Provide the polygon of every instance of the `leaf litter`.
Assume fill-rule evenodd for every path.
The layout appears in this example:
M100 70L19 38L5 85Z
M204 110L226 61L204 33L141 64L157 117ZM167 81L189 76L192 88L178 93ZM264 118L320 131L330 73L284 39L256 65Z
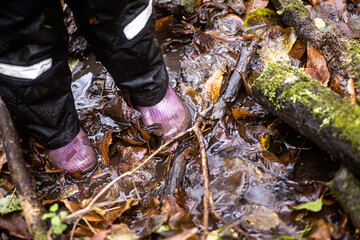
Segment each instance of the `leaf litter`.
M228 224L210 215L208 239L262 239L310 237L316 239L340 239L354 237L354 232L345 215L336 203L326 192L325 184L336 172L338 165L326 154L285 124L280 122L254 101L244 87L234 102L227 105L225 116L217 121L209 121L202 127L215 210ZM320 73L319 81L328 84L329 80L335 92L342 93L341 79L335 77L333 81L326 65L316 50L301 44L297 39L293 29L283 27L272 9L267 8L268 1L250 1L246 2L225 0L213 2L205 1L196 8L193 17L180 19L177 15L166 16L157 23L157 30L170 76L170 83L193 112L193 121L205 106L215 104L228 82L242 48L251 38L260 37L259 52L252 58L250 67L243 76L259 73L270 62L285 62L309 68L313 75ZM88 237L95 239L198 239L202 232L204 186L202 174L201 156L196 139L189 135L185 139L172 144L131 175L123 177L111 187L83 217L76 225L74 221L66 221L70 228L65 232L65 236ZM83 176L79 173L71 175L44 166L47 159L45 150L35 144L23 148L29 162L37 160L37 166L28 164L28 168L35 180L39 196L48 208L53 202L61 204L60 210L75 214L85 208L108 183L138 166L161 145L161 127L145 128L141 125L141 115L131 106L127 92L116 89L111 77L90 52L72 62L73 82L72 87L81 123L97 150L100 164L93 172ZM312 1L313 6L312 13L325 21L326 26L336 23L347 24L354 34L357 30L353 11L349 11L350 19L341 20L344 1ZM167 174L174 158L183 148L186 165L180 188L172 195L164 195L164 191ZM23 218L15 211L1 217L0 226L7 236L29 239ZM2 162L0 186L2 201L9 200L13 190L4 158ZM37 154L33 155L29 149L37 149ZM246 236L236 229L241 229L246 232Z

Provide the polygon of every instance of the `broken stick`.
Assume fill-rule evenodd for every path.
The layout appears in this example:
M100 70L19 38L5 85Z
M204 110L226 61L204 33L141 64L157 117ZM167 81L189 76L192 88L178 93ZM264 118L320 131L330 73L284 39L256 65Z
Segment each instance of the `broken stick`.
M32 183L31 178L26 169L19 141L10 113L0 97L0 128L2 136L4 140L6 155L12 181L15 187L19 199L29 232L33 237L35 239L46 239L47 225L41 218L45 211L45 210L38 199Z

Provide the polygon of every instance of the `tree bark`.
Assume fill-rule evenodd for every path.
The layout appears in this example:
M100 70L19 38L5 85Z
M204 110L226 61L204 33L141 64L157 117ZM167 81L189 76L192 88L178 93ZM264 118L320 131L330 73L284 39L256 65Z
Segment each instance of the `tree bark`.
M47 225L41 218L45 211L45 210L38 199L32 183L31 178L26 169L18 137L10 114L1 98L0 99L0 129L5 145L5 150L12 181L15 187L19 199L29 232L33 237L35 239L46 239Z
M344 168L339 171L335 177L329 184L329 189L332 194L338 201L342 207L346 211L354 226L358 229L360 229L360 207L359 203L360 195L360 181L352 174L348 170Z
M300 69L289 66L285 64L270 64L252 86L253 99L262 105L286 123L323 149L339 160L343 161L349 168L353 172L360 176L360 107L351 104L349 100L340 97L325 87L318 81L314 80Z

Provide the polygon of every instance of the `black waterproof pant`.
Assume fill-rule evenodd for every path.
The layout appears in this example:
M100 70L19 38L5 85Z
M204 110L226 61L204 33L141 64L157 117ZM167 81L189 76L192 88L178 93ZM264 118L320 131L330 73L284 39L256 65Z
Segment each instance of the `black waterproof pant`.
M71 75L67 62L67 34L63 21L62 8L59 0L11 0L2 2L0 10L0 95L25 132L36 139L44 146L50 149L61 147L70 142L79 133L79 123L71 90ZM113 77L117 86L129 90L133 104L140 106L151 106L156 104L165 96L168 80L158 41L154 37L154 27L155 19L151 0L66 0L72 10L83 34L90 44L93 51ZM25 76L29 67L51 60L51 67L32 79ZM1 71L15 66L15 70L8 72Z

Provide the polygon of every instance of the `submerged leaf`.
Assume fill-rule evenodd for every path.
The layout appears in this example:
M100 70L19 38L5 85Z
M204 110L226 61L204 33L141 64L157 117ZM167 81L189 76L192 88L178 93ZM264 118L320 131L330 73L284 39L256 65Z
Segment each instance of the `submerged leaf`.
M322 208L323 203L322 202L322 197L317 200L312 202L310 202L304 203L294 207L292 208L296 210L301 210L305 209L314 212L319 212Z
M111 165L110 164L109 159L109 146L112 142L112 134L113 130L107 132L104 136L101 141L98 145L98 151L101 155L101 163L107 166Z
M221 69L218 66L218 70L205 82L202 93L203 98L210 101L213 104L215 104L218 99L220 95L220 90L222 85L223 77Z
M264 65L266 66L270 63L280 63L278 62L291 64L291 59L290 61L289 53L291 50L297 38L295 32L293 28L282 29L278 27L277 27L272 30L273 31L278 31L278 35L274 33L275 37L269 40L268 41L266 45L259 51L263 56Z
M234 108L236 109L232 109L232 113L234 117L236 120L247 117L252 116L252 114L246 110L244 109L238 108Z

